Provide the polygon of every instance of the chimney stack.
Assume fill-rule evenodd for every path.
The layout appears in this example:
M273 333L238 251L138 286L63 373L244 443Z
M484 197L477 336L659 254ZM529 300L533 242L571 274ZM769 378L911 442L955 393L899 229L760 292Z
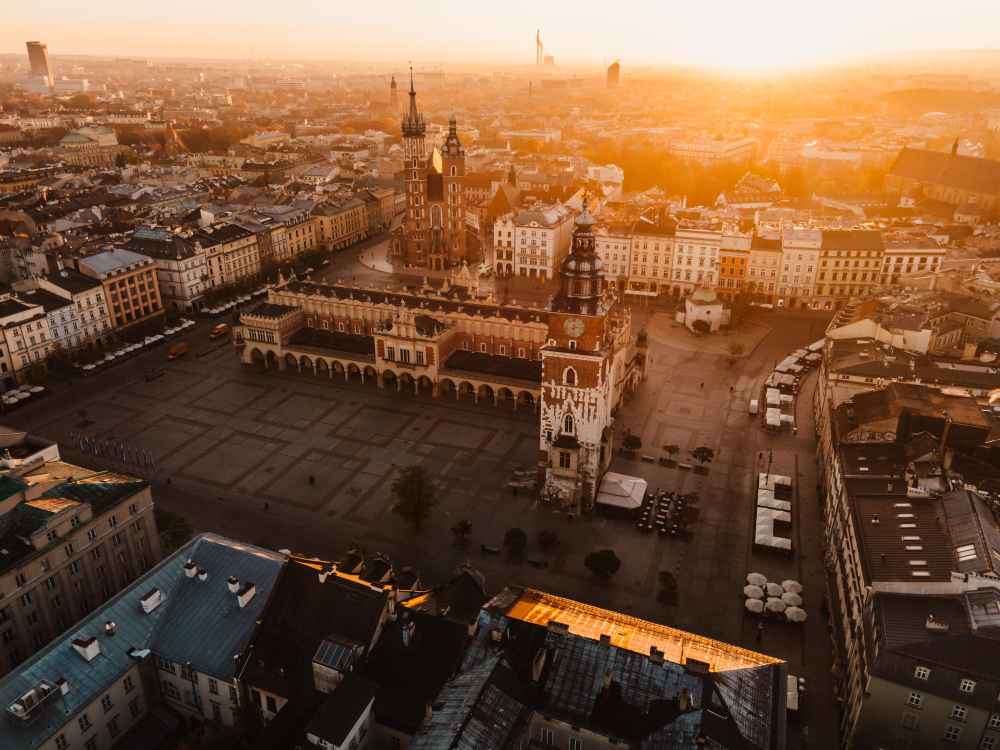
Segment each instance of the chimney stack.
M606 689L610 688L612 677L613 671L610 665L605 669L604 680L604 685Z
M658 665L662 665L664 661L664 652L660 650L654 646L650 646L649 656L651 663Z
M115 629L116 625L114 621L110 620L105 622L105 630L106 634L110 637L115 635Z
M679 698L679 708L681 712L687 712L692 706L692 702L689 696L687 688L681 688Z
M228 587L230 592L235 594L239 589L239 579L231 575L227 580Z
M184 572L186 577L190 578L195 576L197 572L197 567L192 560L188 559L184 567Z
M409 647L412 641L413 635L415 628L415 623L412 621L408 621L402 627L402 638L404 647Z
M539 683L541 676L546 661L547 653L545 647L540 647L535 654L532 664L532 683Z
M430 720L433 716L433 704L429 701L425 703L425 719Z

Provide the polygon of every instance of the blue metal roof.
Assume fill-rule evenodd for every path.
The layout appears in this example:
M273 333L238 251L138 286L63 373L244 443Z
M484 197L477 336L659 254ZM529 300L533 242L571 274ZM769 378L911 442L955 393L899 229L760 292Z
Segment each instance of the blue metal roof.
M65 678L70 692L52 700L48 713L24 727L0 720L0 746L6 750L39 748L135 664L131 649L151 649L160 655L159 642L165 647L162 656L191 664L195 670L222 675L226 663L231 677L235 650L245 643L282 564L283 556L214 535L204 533L184 546L143 576L0 680L0 700L3 710L43 679L51 683ZM255 584L258 592L241 611L225 580L231 575ZM97 638L101 651L90 663L73 648L74 639L84 639ZM155 587L161 591L165 601L147 614L139 601ZM210 574L206 581L184 576L183 568L189 557ZM105 622L111 620L116 624L114 637L105 635ZM221 614L227 604L239 612Z

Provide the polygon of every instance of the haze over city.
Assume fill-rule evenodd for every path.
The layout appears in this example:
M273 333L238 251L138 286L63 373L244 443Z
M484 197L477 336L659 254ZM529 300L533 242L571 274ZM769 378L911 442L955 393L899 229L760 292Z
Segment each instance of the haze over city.
M0 750L620 750L1000 750L1000 154L1000 4L993 2L781 2L457 3L91 2L8 3L0 12L0 690Z
M377 19L369 5L305 0L280 6L261 0L247 2L179 0L168 6L113 0L100 2L100 14L78 14L78 5L67 0L51 0L43 17L28 4L9 4L3 9L5 33L0 41L0 52L17 52L18 40L40 38L67 54L234 59L248 58L251 45L259 59L291 60L460 62L517 65L532 60L534 28L544 28L546 48L560 64L591 65L619 57L629 65L716 67L753 70L859 62L900 53L994 49L1000 21L1000 6L987 0L959 0L946 6L900 0L849 0L835 4L781 0L762 6L734 0L706 4L629 0L611 5L605 2L541 3L517 0L498 8L473 10L467 3L445 0L429 10L396 0L380 4ZM398 19L397 23L383 22L382 17Z

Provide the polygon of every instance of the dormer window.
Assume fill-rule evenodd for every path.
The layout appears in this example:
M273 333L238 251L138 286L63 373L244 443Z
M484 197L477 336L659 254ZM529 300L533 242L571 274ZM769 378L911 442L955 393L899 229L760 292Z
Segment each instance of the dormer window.
M572 349L576 349L577 345L575 340L570 340L569 343L569 348Z
M960 684L960 689L962 692L971 693L974 691L976 683L973 680L963 679Z

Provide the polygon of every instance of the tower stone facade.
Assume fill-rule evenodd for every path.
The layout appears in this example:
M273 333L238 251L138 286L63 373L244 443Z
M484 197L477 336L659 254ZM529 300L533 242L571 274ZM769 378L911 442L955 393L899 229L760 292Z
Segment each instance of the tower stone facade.
M395 113L398 111L398 98L397 85L393 76L391 79L390 88L390 103L391 111Z
M645 373L645 356L636 356L635 344L630 338L630 317L625 310L613 316L614 298L605 285L602 263L595 250L594 220L584 202L585 210L575 221L572 249L559 268L559 289L551 302L547 345L542 350L541 420L539 476L540 482L540 504L578 514L592 508L600 481L610 462L613 448L612 414Z
M426 122L418 110L411 75L410 104L402 120L406 205L402 236L391 239L394 259L407 265L441 270L468 262L475 262L478 248L473 248L471 256L467 239L465 184L465 152L457 133L457 120L451 117L448 135L440 151L435 148L428 154L426 143Z

